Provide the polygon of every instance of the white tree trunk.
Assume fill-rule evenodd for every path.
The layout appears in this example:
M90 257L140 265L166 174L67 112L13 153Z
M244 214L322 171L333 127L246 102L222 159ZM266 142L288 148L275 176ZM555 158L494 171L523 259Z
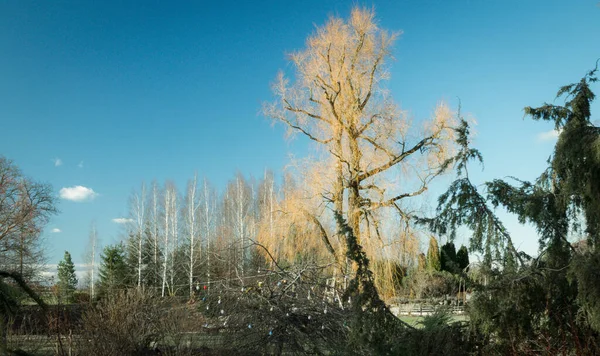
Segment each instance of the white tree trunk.
M137 273L138 277L137 284L138 289L141 289L142 277L142 259L143 243L143 239L145 220L145 210L146 186L142 182L141 193L134 196L134 205L136 222L137 246L138 251L137 252L138 258Z
M95 296L95 275L96 261L97 239L97 233L95 223L92 223L90 230L89 241L89 254L87 258L90 264L90 297L92 301Z
M171 210L172 245L171 252L170 285L170 294L173 294L175 290L175 283L174 279L175 273L175 258L179 242L178 239L178 202L176 190L174 186L173 187L171 202L172 205Z
M162 281L161 296L164 297L165 295L165 289L167 282L167 275L169 251L168 252L169 242L169 236L170 230L169 226L170 218L169 220L171 206L170 202L171 198L171 191L167 188L165 191L165 201L164 205L165 209L164 242L164 255L163 266Z
M186 216L187 228L189 236L189 276L188 274L189 282L189 294L190 300L193 296L193 286L194 272L196 264L196 254L195 247L197 243L196 238L197 229L196 228L196 217L199 204L197 204L197 174L195 174L193 181L188 187Z
M207 266L207 289L211 290L210 289L211 275L210 273L211 269L211 253L210 249L211 235L211 224L214 218L214 205L209 201L211 200L209 191L208 187L208 183L206 179L204 179L204 227L205 229L204 234L206 241L207 246L206 250Z
M238 175L237 182L237 190L236 194L237 204L237 218L238 230L240 241L240 247L241 251L240 258L240 268L242 281L242 285L244 285L244 276L245 248L245 227L244 200L244 187L240 177Z
M155 273L157 272L158 260L158 252L159 240L158 236L159 232L158 200L158 190L156 182L153 182L152 193L152 223L153 245L153 258ZM155 274L153 277L154 278L158 277Z

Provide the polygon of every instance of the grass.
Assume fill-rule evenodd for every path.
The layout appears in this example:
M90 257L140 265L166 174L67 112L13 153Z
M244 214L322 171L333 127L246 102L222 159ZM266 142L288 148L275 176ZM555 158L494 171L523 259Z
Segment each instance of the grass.
M424 316L409 316L403 315L398 317L400 319L406 323L416 328L420 328L423 326L419 323L423 320ZM469 319L467 315L452 315L451 320L453 322L464 321L468 321Z

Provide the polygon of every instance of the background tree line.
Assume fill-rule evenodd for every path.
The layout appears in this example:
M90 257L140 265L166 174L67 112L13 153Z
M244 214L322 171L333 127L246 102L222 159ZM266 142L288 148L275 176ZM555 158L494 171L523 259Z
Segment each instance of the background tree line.
M149 185L143 183L139 190L132 192L129 202L130 211L126 222L123 241L103 248L94 260L98 272L93 284L90 274L85 282L90 294L99 297L129 287L157 291L161 296L172 295L193 297L200 292L209 292L215 286L245 285L247 280L264 275L278 264L289 265L300 263L328 264L326 275L341 286L349 277L340 274L330 253L322 244L321 233L327 228L320 224L318 228L313 225L311 213L294 205L298 183L289 173L278 185L272 172L266 171L262 179L247 179L240 173L233 178L220 195L206 179L200 182L196 176L189 180L183 193L170 181L161 186L154 182ZM468 264L467 248L462 246L457 257L453 242L449 242L440 250L436 242L427 248L427 268L419 268L420 248L418 241L410 241L411 246L400 246L406 252L401 255L376 256L373 267L383 275L389 275L391 280L378 280L388 298L396 296L438 296L457 292L458 282L428 295L411 283L415 280L435 272L440 278L453 281L450 274L461 275ZM90 244L97 239L92 229ZM93 249L90 249L88 261L92 261ZM333 226L324 233L332 234Z

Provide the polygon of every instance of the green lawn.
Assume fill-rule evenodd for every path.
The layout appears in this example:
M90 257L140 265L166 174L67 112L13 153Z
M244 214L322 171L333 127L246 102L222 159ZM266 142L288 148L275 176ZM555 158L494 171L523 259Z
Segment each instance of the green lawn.
M409 316L403 315L398 317L406 323L414 327L419 328L421 327L420 321L423 320L424 316ZM459 321L468 321L469 319L467 315L453 315L452 317L452 321L454 322Z

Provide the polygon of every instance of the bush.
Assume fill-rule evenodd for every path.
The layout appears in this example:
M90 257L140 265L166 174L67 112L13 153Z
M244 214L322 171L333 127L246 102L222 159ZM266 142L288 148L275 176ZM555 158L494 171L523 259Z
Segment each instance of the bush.
M405 286L411 297L414 297L418 299L425 298L439 298L448 295L454 296L458 292L460 276L444 271L431 272L429 271L415 271L405 279Z
M164 299L159 299L148 293L135 290L128 290L119 293L114 296L100 301L97 305L90 309L84 314L81 334L82 340L78 346L82 354L91 356L132 355L142 355L146 354L159 343L167 338L174 328L174 317L169 311Z

